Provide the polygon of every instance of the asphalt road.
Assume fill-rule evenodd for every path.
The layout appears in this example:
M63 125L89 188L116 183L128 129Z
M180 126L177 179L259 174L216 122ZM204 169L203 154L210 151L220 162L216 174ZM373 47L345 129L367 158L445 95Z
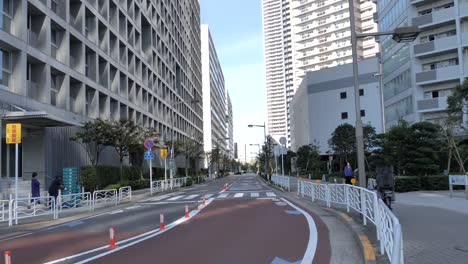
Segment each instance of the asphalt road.
M281 199L280 193L269 188L255 175L232 176L183 191L148 198L120 209L69 222L61 225L36 231L21 237L0 241L0 251L8 250L12 252L12 263L43 263L54 261L53 263L233 263L299 263L304 258L314 259L313 263L330 263L330 246L327 229L318 216L292 205L286 200ZM115 228L118 247L113 250L108 250L110 226ZM194 209L196 204L200 204L204 197L207 202L207 206L191 212L192 216L188 219L184 219L184 209L187 204L190 210ZM167 229L164 233L159 230L159 214L164 212ZM225 183L229 186L229 190L222 190Z

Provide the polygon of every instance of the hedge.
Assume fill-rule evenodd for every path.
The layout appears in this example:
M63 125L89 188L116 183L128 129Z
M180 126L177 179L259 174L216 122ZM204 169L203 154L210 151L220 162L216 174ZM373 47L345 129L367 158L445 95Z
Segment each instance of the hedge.
M86 191L93 191L98 189L102 189L107 186L112 184L116 184L120 182L120 167L110 166L85 166L81 168L80 182ZM125 181L136 181L140 179L142 174L141 169L137 167L122 166L122 179Z
M395 191L398 192L404 192L419 191L421 188L421 182L419 177L413 176L399 176L395 177Z
M448 176L419 176L421 177L415 176L396 176L395 179L395 192L405 192L425 190L429 191L436 190L449 190Z

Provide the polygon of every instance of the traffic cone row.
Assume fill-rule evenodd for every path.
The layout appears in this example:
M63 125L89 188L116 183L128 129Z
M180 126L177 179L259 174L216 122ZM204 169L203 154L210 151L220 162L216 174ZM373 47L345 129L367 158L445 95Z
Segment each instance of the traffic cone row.
M202 203L203 207L204 206L206 205L205 198L203 198Z
M185 205L185 218L189 218L190 216L188 209L188 205Z
M11 264L11 251L5 251L4 254L4 263L7 264Z
M109 249L112 249L116 248L115 231L113 227L110 227L109 229L110 241L109 245Z
M228 186L226 182L223 187L223 190L227 190L228 188Z

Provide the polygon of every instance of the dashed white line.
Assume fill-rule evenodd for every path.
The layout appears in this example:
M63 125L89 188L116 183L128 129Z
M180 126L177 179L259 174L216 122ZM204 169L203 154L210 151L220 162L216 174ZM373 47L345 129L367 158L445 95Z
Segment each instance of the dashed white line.
M226 198L228 195L228 193L224 193L220 194L217 198Z
M272 192L268 192L265 194L269 197L276 197L276 194Z
M198 194L193 194L195 195L190 195L185 198L184 199L184 200L188 200L193 199L198 196L200 195Z
M252 198L253 197L259 197L259 193L255 192L250 194Z
M236 193L234 196L234 198L238 198L243 197L244 193Z
M123 213L123 210L117 210L109 212L109 214L114 215L112 214Z
M207 194L203 196L203 198L208 199L214 195L212 194Z
M135 206L126 207L125 209L129 210L134 209L141 207L141 205L133 205Z

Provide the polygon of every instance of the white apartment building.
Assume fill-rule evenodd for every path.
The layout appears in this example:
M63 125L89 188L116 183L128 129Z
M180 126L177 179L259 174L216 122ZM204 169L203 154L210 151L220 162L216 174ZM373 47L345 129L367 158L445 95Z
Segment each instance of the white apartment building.
M29 177L33 171L37 171L43 186L47 187L52 179L67 166L79 167L88 163L88 159L81 146L68 140L77 131L77 127L94 118L117 120L129 119L144 127L155 127L166 139L170 138L172 123L176 140L190 136L202 137L202 108L200 104L190 104L190 100L202 100L200 40L200 7L197 0L170 1L156 0L151 1L131 0L3 0L0 9L0 114L4 114L2 128L6 123L15 122L23 123L23 140L20 150L20 177ZM14 149L5 145L4 132L1 141L1 176L13 177ZM101 164L117 164L118 160L115 155L102 155ZM152 162L155 166L160 162Z
M378 2L378 16L380 31L387 31L397 27L411 25L420 27L421 32L416 40L411 43L396 43L389 37L380 37L382 53L383 84L386 127L395 125L401 117L411 122L428 121L443 124L445 110L447 106L447 98L451 93L454 87L468 77L468 0L384 0Z
M234 132L233 113L232 102L228 91L226 91L227 95L227 111L226 115L227 121L227 132L226 136L227 140L227 146L228 154L231 159L235 159L235 155L234 138Z
M203 105L203 118L204 152L210 152L215 148L220 148L222 152L227 153L229 146L230 137L228 140L229 131L228 126L228 101L223 72L217 55L216 50L208 25L201 25L201 44L202 66ZM208 166L206 159L205 166Z
M264 40L264 48L267 100L267 108L268 120L267 124L268 130L268 134L278 140L281 137L288 135L287 116L287 97L293 96L293 65L291 35L291 27L290 4L291 0L262 0L262 9Z
M267 97L269 108L269 126L271 126L270 117L275 116L276 125L282 128L286 125L286 135L290 144L290 102L307 71L313 71L336 66L352 62L348 0L289 0L289 5L285 5L285 1L271 1L264 0L264 9L265 54L267 78ZM355 7L356 29L358 33L374 32L378 29L373 17L377 6L370 0L355 0ZM373 37L358 40L358 59L373 57L378 51L378 46ZM284 109L282 114L286 116L286 124L280 117L280 109ZM279 99L281 92L285 94L284 102ZM269 133L277 131L270 128ZM282 30L285 26L288 30ZM283 19L288 16L288 20Z
M348 63L343 65L316 71L308 71L291 102L291 147L293 151L297 151L300 146L311 144L318 144L321 155L326 155L330 150L328 141L336 127L342 124L347 123L355 126L356 121L355 110L352 64ZM359 93L361 104L360 114L362 119L363 124L369 124L373 126L378 134L383 132L382 104L381 95L378 58L374 57L359 61L359 80L360 86Z

